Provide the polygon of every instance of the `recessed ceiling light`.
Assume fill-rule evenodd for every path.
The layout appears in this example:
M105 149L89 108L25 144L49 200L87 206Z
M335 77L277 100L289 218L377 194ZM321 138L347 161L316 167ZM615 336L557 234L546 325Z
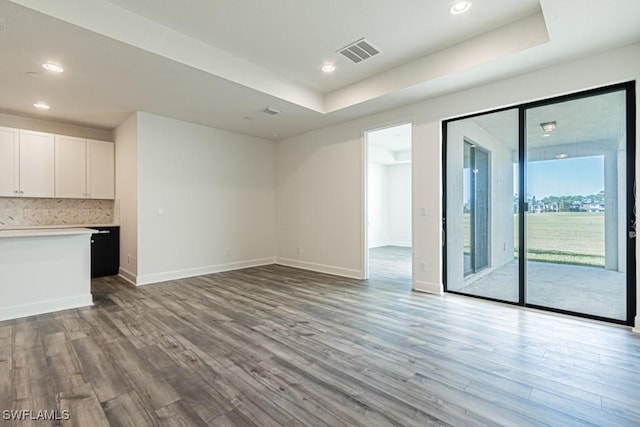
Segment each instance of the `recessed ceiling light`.
M33 104L34 107L43 110L49 110L50 108L50 107L47 103L43 102L38 102Z
M566 153L561 153L554 156L558 159L564 159L569 157L570 156Z
M464 12L468 11L472 4L470 1L458 1L452 5L450 9L450 13L455 15L464 13Z
M334 64L330 63L326 63L321 68L323 72L328 73L334 72L336 68Z
M42 64L42 67L48 71L55 73L62 73L64 70L62 66L56 63L51 62L47 62L47 63Z
M555 121L551 121L547 122L539 123L544 132L547 133L551 132L555 130L557 126L557 122Z
M548 133L546 133L541 136L543 137L548 137L552 136Z

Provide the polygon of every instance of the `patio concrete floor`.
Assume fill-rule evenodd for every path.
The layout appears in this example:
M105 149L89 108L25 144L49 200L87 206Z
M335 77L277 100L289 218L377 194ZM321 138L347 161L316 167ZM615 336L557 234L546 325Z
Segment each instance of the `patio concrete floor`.
M626 320L626 274L601 268L536 262L527 262L527 295L526 302L530 304L554 308L620 320ZM515 260L487 274L479 273L476 280L470 279L457 291L465 293L510 301L517 301L518 289L518 262Z
M626 320L626 274L600 268L536 262L528 262L527 268L528 280L528 288L527 303L535 305L554 308L619 320ZM391 246L370 249L370 276L380 283L411 290L411 248ZM482 272L468 278L466 282L458 291L463 293L509 301L518 302L518 260L513 261L495 270Z

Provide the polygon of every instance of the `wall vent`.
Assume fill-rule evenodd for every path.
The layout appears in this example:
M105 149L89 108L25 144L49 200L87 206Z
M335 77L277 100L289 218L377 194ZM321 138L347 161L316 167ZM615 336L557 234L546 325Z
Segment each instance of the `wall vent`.
M379 54L381 52L379 50L366 40L362 38L336 51L351 60L352 62L357 63L372 57Z

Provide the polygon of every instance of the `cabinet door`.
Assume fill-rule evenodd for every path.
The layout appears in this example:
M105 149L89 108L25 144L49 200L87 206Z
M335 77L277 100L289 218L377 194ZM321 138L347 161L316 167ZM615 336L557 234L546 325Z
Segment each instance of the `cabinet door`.
M114 199L115 194L114 175L114 144L110 142L91 140L87 140L87 187L90 199Z
M18 137L19 133L18 129L0 127L0 196L19 196L19 141Z
M54 197L54 136L50 134L38 132L20 130L20 195L24 197Z
M87 194L86 175L87 175L86 162L87 157L86 152L86 139L56 135L55 138L55 196L59 198L86 198Z

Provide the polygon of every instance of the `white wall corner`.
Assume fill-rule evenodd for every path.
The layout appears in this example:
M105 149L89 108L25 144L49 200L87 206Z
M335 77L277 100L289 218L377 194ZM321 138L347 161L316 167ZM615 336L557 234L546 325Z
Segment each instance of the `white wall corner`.
M229 263L212 265L172 271L137 276L137 286L145 285L186 278L216 273L260 266L269 265L274 263L274 258L270 258L255 259Z
M413 282L413 290L415 291L433 294L442 295L444 291L443 290L443 286L442 284L423 281L415 280Z
M635 317L635 325L632 329L633 332L639 334L640 334L640 315L639 315Z
M352 269L321 264L279 257L275 259L275 263L280 265L302 269L312 271L360 280L364 280L365 276L364 272L360 270Z
M137 282L136 284L137 279L136 275L125 269L121 267L120 267L118 272L118 276L129 283L137 286Z
M15 319L72 309L91 306L93 305L92 295L76 295L62 298L46 300L0 308L0 321Z

